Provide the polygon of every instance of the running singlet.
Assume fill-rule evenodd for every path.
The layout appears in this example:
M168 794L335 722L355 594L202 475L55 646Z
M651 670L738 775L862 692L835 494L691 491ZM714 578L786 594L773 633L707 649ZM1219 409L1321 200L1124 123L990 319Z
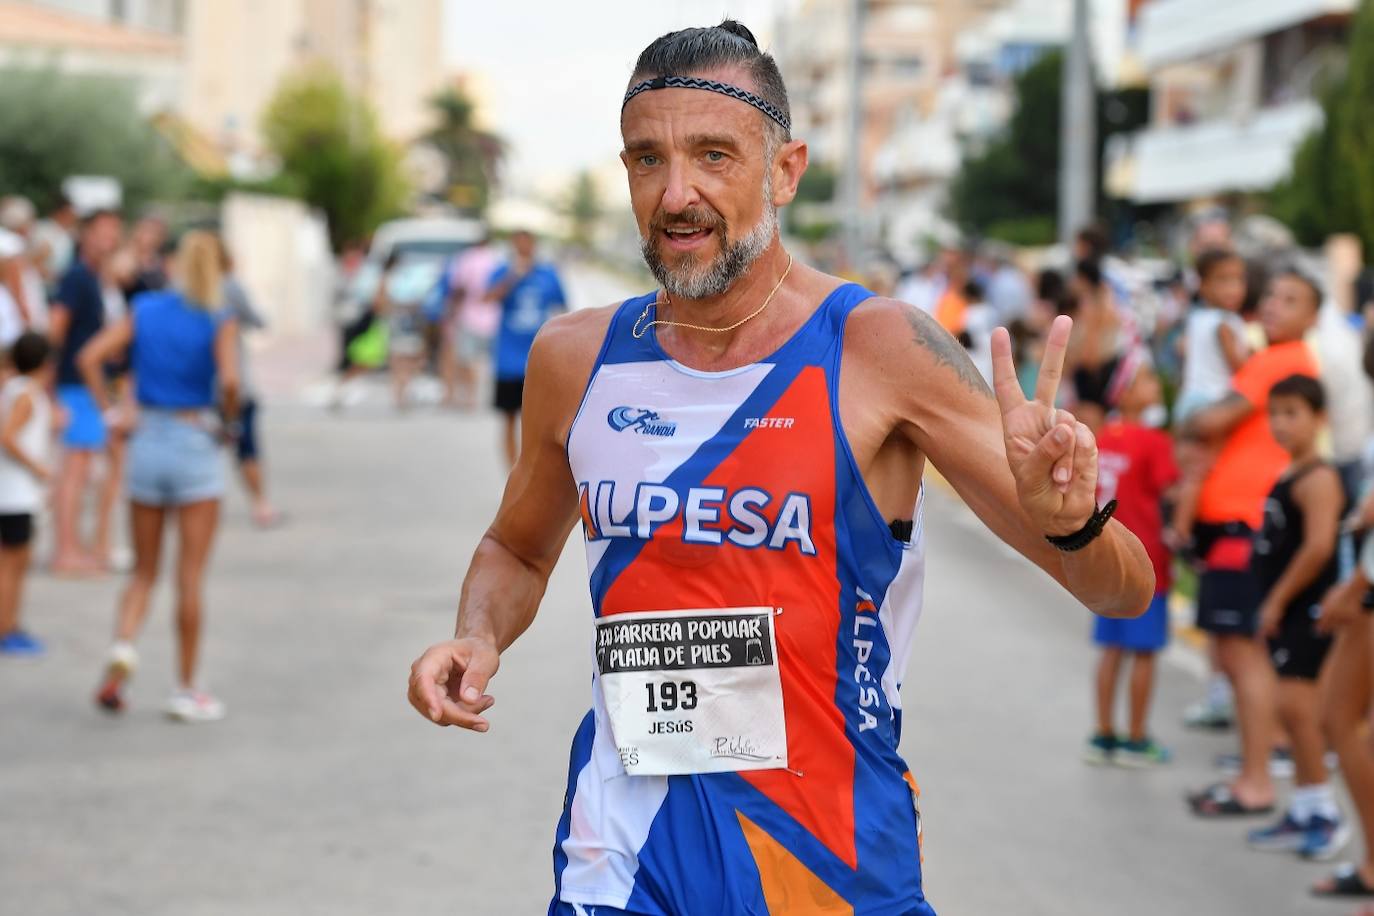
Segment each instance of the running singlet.
M922 892L916 783L897 751L901 722L899 690L921 604L924 557L919 501L909 541L899 541L871 499L840 426L837 395L843 331L849 312L872 293L852 284L839 287L780 349L762 362L723 372L696 371L671 360L650 332L635 340L631 328L652 296L629 300L615 313L567 442L570 467L578 487L596 624L593 646L593 707L574 736L566 800L554 847L556 894L550 913L623 911L650 916L789 914L932 915Z

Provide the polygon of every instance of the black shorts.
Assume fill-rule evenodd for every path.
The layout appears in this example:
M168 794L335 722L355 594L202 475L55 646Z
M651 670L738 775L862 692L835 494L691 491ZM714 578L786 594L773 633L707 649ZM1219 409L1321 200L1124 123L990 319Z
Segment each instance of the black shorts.
M27 546L32 540L34 526L33 522L34 516L28 512L20 514L0 514L0 546L17 548Z
M236 454L239 462L255 461L259 455L256 431L257 403L254 399L249 399L242 405L239 416L241 432L236 444Z
M1261 587L1250 567L1250 547L1253 537L1246 526L1237 524L1229 526L1200 526L1195 538L1205 565L1198 582L1196 623L1199 629L1213 634L1253 636L1256 631L1259 605L1262 599Z
M494 405L497 410L509 414L514 414L521 411L523 400L524 377L515 379L496 379Z
M1313 620L1295 620L1289 617L1281 625L1278 635L1268 640L1271 657L1278 677L1315 681L1332 643L1332 637L1316 633Z
M1237 635L1252 636L1256 632L1260 591L1259 583L1249 570L1206 570L1199 576L1196 622L1198 628L1206 632L1221 635Z

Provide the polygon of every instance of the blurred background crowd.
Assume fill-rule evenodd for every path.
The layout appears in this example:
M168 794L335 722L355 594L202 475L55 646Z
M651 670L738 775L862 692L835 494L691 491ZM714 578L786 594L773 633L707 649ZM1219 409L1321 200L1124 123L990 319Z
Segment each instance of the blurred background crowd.
M1370 626L1358 543L1374 512L1374 278L1374 1L1354 0L745 0L732 9L777 57L790 91L794 134L809 141L811 164L782 229L797 256L934 315L990 381L992 330L1006 326L1028 395L1050 323L1061 314L1075 319L1061 404L1099 432L1103 456L1101 493L1151 548L1161 597L1139 629L1098 629L1097 715L1083 753L1090 762L1154 768L1172 759L1149 725L1155 656L1171 642L1196 654L1211 680L1194 706L1165 712L1201 729L1238 729L1243 752L1216 760L1220 778L1189 799L1199 817L1274 813L1249 844L1329 861L1364 832L1365 850L1319 885L1324 892L1374 896L1374 753L1369 746ZM96 699L103 710L121 711L166 525L178 525L178 675L167 711L195 722L222 718L226 707L196 677L203 585L231 454L257 530L289 523L268 483L259 410L277 396L342 414L368 403L411 415L495 407L501 420L492 460L514 461L525 357L538 326L562 309L604 305L651 287L624 188L616 116L628 66L645 42L672 28L702 23L697 3L625 6L595 24L572 4L537 4L542 26L529 29L523 5L430 0L0 0L0 348L0 657L42 656L44 613L21 598L31 551L44 573L85 578L128 570ZM1255 619L1238 628L1215 619L1216 589L1250 589ZM1113 729L1117 678L1131 665L1129 729ZM1274 551L1276 504L1288 506L1287 548ZM1290 796L1276 795L1274 777L1297 780Z

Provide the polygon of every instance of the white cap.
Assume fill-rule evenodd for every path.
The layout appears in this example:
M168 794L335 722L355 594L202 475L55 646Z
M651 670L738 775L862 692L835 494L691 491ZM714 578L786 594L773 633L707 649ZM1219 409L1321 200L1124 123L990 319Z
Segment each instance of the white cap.
M15 257L23 253L26 247L24 239L18 235L0 227L0 259L6 259Z
M34 205L27 198L17 195L11 195L0 199L0 227L12 231L18 231L24 229L33 223L36 217L36 211Z

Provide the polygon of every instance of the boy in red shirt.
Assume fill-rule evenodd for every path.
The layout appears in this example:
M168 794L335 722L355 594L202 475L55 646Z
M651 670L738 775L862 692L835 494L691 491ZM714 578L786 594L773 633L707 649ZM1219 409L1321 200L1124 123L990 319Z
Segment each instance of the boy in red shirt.
M1167 490L1179 480L1170 436L1141 422L1145 411L1162 403L1159 379L1142 353L1125 356L1112 384L1117 411L1096 434L1099 454L1098 501L1103 505L1114 498L1117 502L1116 518L1140 539L1151 559L1156 575L1156 595L1145 614L1133 619L1097 618L1094 627L1094 641L1103 648L1096 675L1098 725L1085 750L1084 759L1091 764L1116 763L1124 766L1147 767L1167 762L1170 753L1150 738L1146 726L1153 687L1156 654L1167 644L1169 629L1167 598L1170 588L1170 554L1163 541L1164 522L1161 504ZM1117 682L1127 656L1131 658L1129 733L1124 737L1117 736L1113 723Z

